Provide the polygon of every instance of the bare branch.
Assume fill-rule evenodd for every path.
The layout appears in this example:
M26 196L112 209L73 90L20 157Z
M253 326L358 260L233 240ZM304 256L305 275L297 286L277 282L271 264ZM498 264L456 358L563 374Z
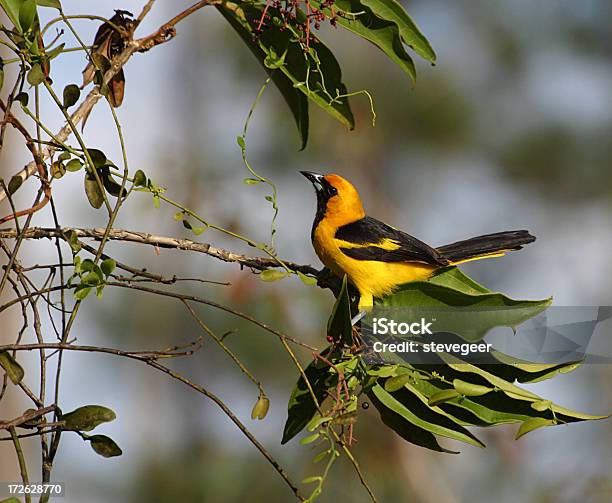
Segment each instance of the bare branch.
M279 262L271 258L252 257L236 253L204 243L183 239L154 235L149 233L117 229L112 229L107 236L111 240L139 243L161 248L166 248L203 253L225 262L236 263L260 271L279 266ZM81 228L63 228L59 229L34 227L28 229L21 233L24 239L36 239L60 237L71 231L75 232L77 237L101 240L104 235L104 229L100 228L85 229ZM310 265L302 265L282 260L291 269L321 280L318 286L332 288L325 276ZM13 239L17 237L15 229L2 229L0 233L0 239Z

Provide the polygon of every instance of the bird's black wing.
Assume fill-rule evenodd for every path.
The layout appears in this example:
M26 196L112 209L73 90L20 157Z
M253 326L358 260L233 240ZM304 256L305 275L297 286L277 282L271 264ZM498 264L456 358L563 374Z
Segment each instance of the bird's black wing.
M357 221L338 228L335 234L337 240L352 243L352 247L340 245L340 249L345 255L358 260L371 260L387 262L417 262L439 266L447 265L448 261L435 249L423 242L374 218L367 216Z

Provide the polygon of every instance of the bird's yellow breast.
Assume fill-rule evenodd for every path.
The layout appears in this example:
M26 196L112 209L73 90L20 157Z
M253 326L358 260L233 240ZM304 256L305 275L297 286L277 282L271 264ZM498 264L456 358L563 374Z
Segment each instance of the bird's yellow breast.
M434 267L426 264L403 262L387 262L367 260L358 260L347 256L340 250L341 246L347 248L349 244L335 238L336 227L322 220L313 233L313 245L317 254L325 266L341 277L346 274L349 280L358 290L361 296L359 304L360 309L366 308L372 305L374 297L381 297L390 293L399 285L412 281L427 279L432 274ZM393 242L385 243L385 248L393 249ZM350 247L356 247L352 243Z

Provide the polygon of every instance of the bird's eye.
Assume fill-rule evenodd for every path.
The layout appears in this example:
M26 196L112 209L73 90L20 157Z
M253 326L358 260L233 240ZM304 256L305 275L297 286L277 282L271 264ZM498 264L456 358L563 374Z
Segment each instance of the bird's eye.
M336 195L338 193L336 188L332 186L330 189L330 193L333 195Z

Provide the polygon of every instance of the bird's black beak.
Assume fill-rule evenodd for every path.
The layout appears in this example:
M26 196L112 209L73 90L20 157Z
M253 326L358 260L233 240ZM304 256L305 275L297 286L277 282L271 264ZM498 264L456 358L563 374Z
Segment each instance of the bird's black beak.
M323 185L324 177L324 175L322 175L312 172L304 171L300 171L300 173L308 179L313 185L317 191L321 189Z

